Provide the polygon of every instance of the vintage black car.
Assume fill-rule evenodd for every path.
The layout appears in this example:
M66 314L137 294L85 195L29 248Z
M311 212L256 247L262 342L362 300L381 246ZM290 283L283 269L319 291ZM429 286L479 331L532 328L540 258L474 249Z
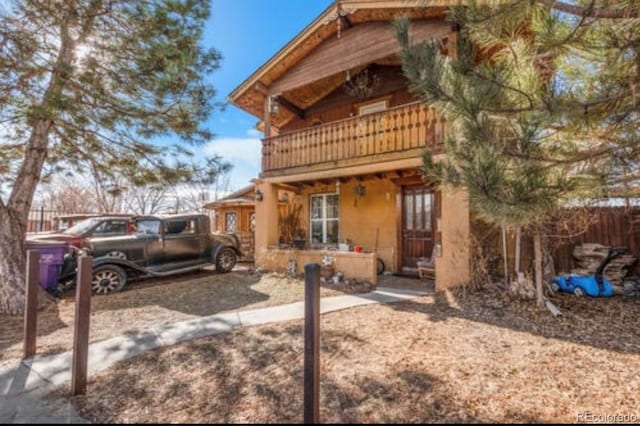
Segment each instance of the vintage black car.
M237 241L232 235L212 234L210 230L209 217L201 214L191 215L159 216L135 217L133 232L129 235L109 237L90 238L85 241L85 253L94 258L91 288L95 294L107 294L121 290L130 278L161 277L196 270L211 265L215 265L216 271L224 273L232 270L240 253ZM62 276L60 282L69 282L69 276Z

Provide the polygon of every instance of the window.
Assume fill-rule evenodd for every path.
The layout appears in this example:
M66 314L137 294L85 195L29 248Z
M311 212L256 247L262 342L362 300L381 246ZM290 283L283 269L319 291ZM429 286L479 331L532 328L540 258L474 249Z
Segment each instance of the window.
M250 212L249 215L249 228L250 232L255 232L256 222L256 217L255 212Z
M165 234L169 235L174 234L192 234L196 232L196 223L195 219L191 219L187 220L170 220L165 223Z
M388 98L383 100L376 101L368 103L358 106L358 115L362 115L374 113L383 111L388 108Z
M96 228L93 233L96 237L97 236L126 235L127 231L127 227L128 221L122 220L109 220L105 221Z
M137 233L141 234L158 235L160 234L160 220L141 220L137 222Z
M237 216L236 212L229 212L225 214L225 231L228 232L232 233L237 231Z
M319 194L311 196L310 220L311 226L311 242L317 244L337 244L339 232L339 198L338 194Z

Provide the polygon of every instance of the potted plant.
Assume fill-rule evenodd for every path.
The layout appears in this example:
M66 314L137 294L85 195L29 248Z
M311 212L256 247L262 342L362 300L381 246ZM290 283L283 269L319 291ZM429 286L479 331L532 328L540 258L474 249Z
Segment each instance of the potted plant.
M304 249L305 247L306 241L305 236L306 238L306 233L304 229L300 228L298 228L294 231L293 240L293 244L295 248L300 249Z
M301 205L295 205L291 204L285 211L280 213L279 218L280 242L281 245L289 246L294 244L295 234L300 225L300 218L302 207Z
M348 237L347 239L341 240L342 241L338 244L339 248L339 251L350 251L351 249L351 241Z

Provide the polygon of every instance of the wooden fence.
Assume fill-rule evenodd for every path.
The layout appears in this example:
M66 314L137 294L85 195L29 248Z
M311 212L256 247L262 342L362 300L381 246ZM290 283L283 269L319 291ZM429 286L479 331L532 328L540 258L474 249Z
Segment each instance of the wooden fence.
M623 207L604 207L591 209L595 220L584 233L569 239L557 241L559 245L554 254L554 263L557 271L569 271L576 266L572 256L573 249L576 245L584 243L596 243L608 246L623 246L629 248L634 256L639 257L638 248L640 248L640 207L627 208Z
M629 248L632 254L640 260L640 207L600 207L588 210L592 220L586 231L571 237L552 235L549 240L549 245L551 249L556 273L569 272L577 266L572 254L575 246L584 243L595 243L607 246L623 246ZM499 229L474 221L471 226L475 229L474 234L484 239L482 243L484 255L488 257L491 272L499 276L503 276L502 251L502 237ZM520 271L532 271L534 255L532 237L523 233L521 244L521 252ZM513 275L515 251L515 232L511 229L507 234L507 255L510 275ZM633 273L640 275L640 262L636 262Z

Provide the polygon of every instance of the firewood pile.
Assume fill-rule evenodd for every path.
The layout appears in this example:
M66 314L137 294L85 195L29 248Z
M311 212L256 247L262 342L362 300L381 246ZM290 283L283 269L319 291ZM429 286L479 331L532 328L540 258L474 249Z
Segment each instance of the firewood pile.
M573 253L573 257L577 264L577 268L571 270L571 274L582 275L590 275L594 274L597 268L608 254L610 247L594 243L585 243L575 246ZM631 254L623 254L613 259L607 266L604 271L604 276L612 285L617 286L621 285L630 268L636 262L636 257Z

